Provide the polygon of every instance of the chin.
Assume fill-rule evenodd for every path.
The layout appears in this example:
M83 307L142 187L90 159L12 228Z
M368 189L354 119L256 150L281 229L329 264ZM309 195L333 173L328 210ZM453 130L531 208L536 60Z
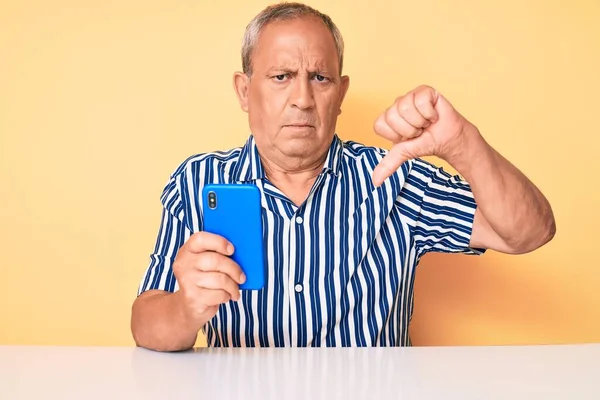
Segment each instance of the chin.
M304 126L300 127L296 126L287 126L282 128L282 131L287 138L292 139L308 139L315 140L318 135L316 130L314 127Z
M282 150L285 155L291 157L305 157L309 156L318 150L314 145L314 139L309 141L300 139L291 139L284 147Z

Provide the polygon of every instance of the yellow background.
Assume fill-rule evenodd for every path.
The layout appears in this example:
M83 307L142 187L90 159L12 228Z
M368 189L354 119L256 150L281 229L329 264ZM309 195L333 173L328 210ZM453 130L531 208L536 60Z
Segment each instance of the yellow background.
M260 1L176 1L106 0L2 1L0 11L0 344L133 345L129 329L130 308L154 243L160 216L159 196L170 172L185 158L194 153L240 146L248 135L246 116L239 108L232 87L232 72L241 68L239 52L244 25L268 3ZM412 336L415 345L514 344L600 341L600 263L597 259L600 193L598 180L600 81L600 3L594 0L550 1L339 1L309 1L336 21L346 41L345 70L352 80L338 128L341 137L387 147L372 131L372 122L396 97L422 83L436 87L483 132L490 143L531 178L551 200L559 228L555 240L537 252L517 257L490 252L483 257L429 255L418 268Z

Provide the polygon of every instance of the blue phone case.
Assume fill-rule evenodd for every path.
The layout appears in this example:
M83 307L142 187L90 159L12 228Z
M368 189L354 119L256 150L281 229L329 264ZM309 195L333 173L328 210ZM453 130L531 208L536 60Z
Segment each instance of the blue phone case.
M239 265L246 276L246 281L240 285L240 289L251 290L257 290L263 288L265 283L265 273L264 250L261 208L261 197L259 189L255 185L247 184L210 184L203 187L202 194L204 222L204 230L222 236L231 242L235 248L232 258Z

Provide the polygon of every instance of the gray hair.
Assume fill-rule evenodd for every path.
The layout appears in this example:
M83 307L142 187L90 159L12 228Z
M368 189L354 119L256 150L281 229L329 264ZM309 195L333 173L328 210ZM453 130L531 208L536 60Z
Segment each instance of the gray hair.
M295 2L286 2L269 6L263 10L250 21L246 28L243 39L242 52L242 64L243 72L250 77L252 73L252 53L257 44L258 38L262 30L268 23L278 21L310 17L314 17L322 21L332 34L338 54L339 64L339 73L342 74L344 44L342 36L339 30L330 17L307 5Z

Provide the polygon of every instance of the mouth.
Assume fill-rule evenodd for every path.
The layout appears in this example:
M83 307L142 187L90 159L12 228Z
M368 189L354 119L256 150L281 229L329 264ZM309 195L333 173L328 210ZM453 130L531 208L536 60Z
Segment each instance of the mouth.
M290 124L284 125L284 127L298 129L303 129L314 128L314 126L309 124L304 124L301 123L297 124Z

